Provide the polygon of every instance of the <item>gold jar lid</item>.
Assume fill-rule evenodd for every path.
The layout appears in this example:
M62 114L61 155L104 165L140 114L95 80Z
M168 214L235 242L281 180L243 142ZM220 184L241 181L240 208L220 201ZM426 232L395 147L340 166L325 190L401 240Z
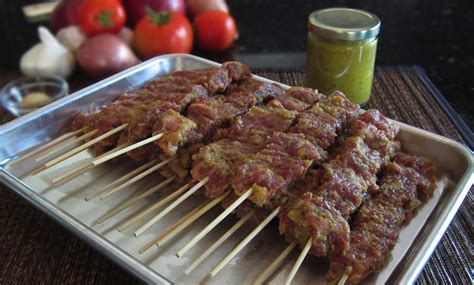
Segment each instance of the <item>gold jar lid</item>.
M380 19L375 14L362 10L347 8L329 8L312 12L309 17L308 26L309 31L321 37L329 39L339 40L354 41L365 40L377 37L380 30Z

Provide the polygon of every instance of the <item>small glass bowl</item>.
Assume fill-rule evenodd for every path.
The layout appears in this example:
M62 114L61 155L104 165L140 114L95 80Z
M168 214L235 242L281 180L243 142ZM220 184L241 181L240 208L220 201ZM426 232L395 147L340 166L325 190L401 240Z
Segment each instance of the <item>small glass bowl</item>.
M33 77L24 77L9 83L3 87L1 96L2 106L16 116L21 116L59 99L68 94L68 85L66 81L60 77L56 76L37 76ZM25 105L27 101L34 104Z

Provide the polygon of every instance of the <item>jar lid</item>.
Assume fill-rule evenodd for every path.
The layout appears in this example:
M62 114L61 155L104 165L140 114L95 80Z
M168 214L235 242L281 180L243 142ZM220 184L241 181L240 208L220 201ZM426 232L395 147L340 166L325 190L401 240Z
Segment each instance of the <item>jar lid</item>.
M315 34L324 38L338 40L354 41L374 38L379 34L380 28L380 19L372 13L365 11L356 9L344 8L330 8L314 11L309 16L308 29Z

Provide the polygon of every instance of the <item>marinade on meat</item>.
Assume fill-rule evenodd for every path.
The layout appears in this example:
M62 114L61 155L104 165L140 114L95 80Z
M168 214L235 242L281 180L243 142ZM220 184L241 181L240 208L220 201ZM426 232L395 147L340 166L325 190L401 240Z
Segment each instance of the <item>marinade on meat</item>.
M263 106L261 107L254 107L246 114L242 117L237 119L233 126L228 131L226 137L209 144L199 150L199 152L193 156L193 164L191 173L195 179L201 180L206 177L210 178L208 183L204 187L204 195L210 197L214 197L221 194L230 184L234 166L237 162L252 156L260 151L264 147L269 131L277 131L286 129L295 118L296 112L286 110L282 108Z
M218 92L223 92L232 82L244 79L250 76L250 71L247 66L237 62L229 62L220 67L190 71L179 71L153 80L141 88L120 96L117 100L93 113L87 114L78 114L73 123L73 129L84 129L86 132L97 129L96 137L121 125L128 124L127 128L119 135L112 136L98 143L101 148L113 147L118 144L133 143L148 137L152 135L157 119L162 117L162 113L166 111L184 112L190 104L199 98L205 98ZM132 158L143 159L143 153L154 148L146 147L128 153Z
M345 137L336 149L336 157L324 165L319 187L312 192L304 194L304 198L297 198L282 207L280 214L280 231L290 241L296 240L303 246L311 236L312 240L311 251L313 255L320 256L343 253L349 250L349 229L347 222L355 211L359 208L363 201L367 191L376 190L376 176L383 164L393 157L400 146L392 141L398 131L398 126L385 118L377 110L368 110L352 123ZM310 213L322 215L331 221L320 222L321 217L312 217ZM340 224L340 228L335 226Z
M175 177L176 180L183 180L190 175L189 174L192 164L192 155L198 152L200 148L201 148L205 145L201 143L197 143L195 144L190 144L180 149L180 150L177 154L176 158L171 161L166 165L160 169L160 174L164 177ZM162 153L160 156L160 160L164 160L168 158L167 154Z
M224 126L229 125L234 118L243 114L248 111L251 107L261 103L269 98L276 96L285 91L277 85L257 81L253 79L247 78L238 82L234 83L226 90L226 95L201 98L190 104L187 110L186 116L179 114L175 114L176 120L188 125L194 123L194 128L184 128L174 125L171 127L160 119L157 120L153 130L154 133L163 133L167 134L155 143L159 145L165 153L171 156L175 154L179 147L189 143L194 143L209 140L216 130Z
M327 277L329 283L335 284L345 273L348 277L345 284L358 284L368 276L382 267L389 253L395 245L399 235L401 227L411 219L416 209L432 195L435 186L436 172L436 166L429 160L418 156L398 153L393 163L388 163L380 181L380 190L361 207L352 224L350 239L350 249L347 253L335 256L331 260L330 267Z
M232 84L225 90L225 95L229 96L235 94L251 94L257 98L257 103L262 103L270 97L275 98L281 95L286 93L287 91L278 85L273 83L268 83L260 81L250 78L246 78Z
M174 119L165 116L158 119L154 127L154 133L165 133L161 140L154 142L162 148L164 152L170 156L175 154L180 147L186 144L199 142L207 138L214 133L215 130L226 124L236 116L243 114L252 106L256 104L256 100L252 95L244 96L220 96L209 97L198 101L190 105L185 116L175 112L173 115ZM168 124L166 120L171 120L177 124Z
M282 196L286 196L288 187L294 182L303 178L306 172L313 163L317 165L327 159L327 153L323 148L307 139L306 135L311 137L315 135L301 128L292 128L305 112L310 112L316 106L328 110L326 114L333 118L331 127L334 133L341 132L344 125L349 123L349 118L355 117L354 110L358 110L357 106L349 102L341 94L337 93L327 98L313 90L305 88L291 88L285 93L279 95L262 107L257 106L250 109L244 116L236 118L230 128L220 129L213 138L217 141L221 139L232 140L258 147L254 148L254 152L239 156L230 163L226 164L225 175L220 174L217 179L212 178L216 173L215 168L210 175L200 172L200 178L193 175L194 178L201 179L209 176L210 180L206 185L206 191L213 193L221 193L230 185L226 181L231 178L230 184L237 195L241 195L251 189L252 195L248 198L258 206L262 206L273 203ZM206 160L196 154L194 164L201 169L206 169ZM292 100L298 100L301 104L290 104L284 103L287 94L291 94ZM285 106L305 106L301 112L292 109L288 110ZM214 180L226 182L213 183ZM225 161L225 156L218 159ZM214 191L213 187L219 189ZM216 154L212 157L216 159Z
M278 93L273 97L276 101L280 102L283 107L289 110L303 111L308 109L316 103L325 99L324 95L319 93L313 89L302 87L291 87L284 93Z
M331 207L323 201L314 199L310 191L298 196L294 195L290 195L288 201L283 204L280 210L279 217L279 231L284 234L288 242L296 241L305 245L309 238L312 237L312 244L310 250L311 254L318 256L325 256L328 250L335 251L339 249L343 249L347 250L349 227L349 223ZM332 234L326 236L327 232Z
M240 162L237 166L233 178L232 187L237 194L241 195L250 189L254 193L248 198L257 205L262 206L274 199L278 199L281 195L285 195L290 184L303 178L311 164L318 165L327 159L326 150L330 144L317 144L313 138L314 131L302 127L305 119L304 114L308 113L312 114L316 108L324 108L333 112L324 113L331 118L331 123L324 121L320 124L326 127L316 135L334 134L334 140L336 133L340 133L343 127L351 122L348 118L355 117L354 112L358 107L350 102L339 94L334 94L327 98L318 96L317 92L303 88L292 88L292 96L306 100L314 105L307 105L308 110L304 110L298 113L294 126L289 128L289 133L274 133L269 135L270 139L261 152ZM282 101L276 101L279 105Z
M233 81L237 81L250 77L251 73L251 72L248 66L236 61L227 61L229 62L224 62L221 67L221 68L226 70L227 73L229 78Z
M205 146L199 149L199 152L193 155L193 162L191 172L193 179L202 180L209 176L209 180L203 188L202 192L205 197L212 198L216 197L224 192L230 184L230 180L232 173L232 167L237 161L254 154L260 150L260 146L257 146L240 142L235 140L223 139Z
M359 109L358 106L351 103L341 92L335 92L326 98L315 104L308 110L299 114L296 124L292 127L290 131L296 133L304 133L307 138L324 149L327 149L335 143L336 138L341 132L344 129L357 118Z
M250 76L251 74L250 69L244 64L237 62L227 62L218 68L210 68L186 71L178 71L155 79L148 83L145 88L152 90L159 90L160 85L169 83L172 84L185 86L196 85L203 86L209 93L211 95L224 91L231 82L241 80Z
M297 111L285 109L280 102L283 97L280 87L273 84L263 83L251 79L247 79L229 89L227 96L217 96L206 99L199 99L188 107L187 119L196 123L198 132L187 132L185 142L191 144L196 141L208 141L202 133L214 133L215 131L208 131L215 122L228 121L232 121L232 126L228 128L220 128L211 140L218 141L224 138L228 140L232 139L242 143L251 144L255 152L264 145L271 134L275 132L287 130L292 124L297 115ZM222 192L229 184L221 182L223 174L218 175L216 171L212 172L219 178L214 179L220 183L213 183L212 174L210 175L211 181L207 183L205 193L210 193L214 196ZM287 93L296 94L305 94L299 96L311 103L320 99L324 96L308 88L299 88ZM276 97L264 106L254 106L245 115L235 118L235 111L237 105L243 112L250 105ZM308 161L292 163L302 175L309 165ZM201 155L207 157L206 151L213 152L216 159L216 152L220 152L213 148L219 148L219 144L202 150ZM200 158L200 154L197 154L194 159L204 161L204 165L195 166L194 168L206 170L205 163L213 163ZM285 161L280 161L280 172L291 173L292 169L285 166ZM320 156L326 156L325 152L318 149L313 151L316 159L320 161ZM254 98L251 104L241 104L245 98ZM260 154L268 158L272 153ZM293 134L297 139L301 139L298 135ZM204 172L202 178L208 177ZM232 168L229 164L226 171ZM244 90L249 90L246 96ZM292 147L298 146L294 142ZM243 155L238 159L245 159ZM195 173L202 173L197 169ZM222 126L223 122L216 125ZM157 144L163 144L162 140ZM221 162L226 159L220 158Z
M216 134L215 138L224 138L236 140L246 143L263 146L266 142L269 135L274 132L285 131L289 129L293 123L297 115L296 111L286 109L278 102L273 100L265 106L257 106L252 108L243 116L235 118L235 119L231 127L226 129L221 130Z
M164 92L152 93L146 90L137 90L128 95L119 96L119 99L91 114L79 114L75 119L73 123L73 128L78 129L83 128L87 131L98 129L99 131L96 136L98 136L123 124L127 123L128 127L122 135L121 143L128 142L133 142L142 139L151 135L152 127L155 120L164 110L174 110L178 112L182 111L193 101L201 96L206 96L201 93L197 93ZM114 139L110 138L99 143L106 146L115 145L117 137Z
M236 165L232 179L232 187L237 195L242 195L247 191L252 190L253 194L248 198L258 206L263 206L273 199L278 199L281 195L285 195L286 190L293 181L303 178L306 172L313 162L318 163L327 158L327 153L319 147L311 143L305 139L304 135L280 132L276 132L269 137L266 145L259 153L240 162Z

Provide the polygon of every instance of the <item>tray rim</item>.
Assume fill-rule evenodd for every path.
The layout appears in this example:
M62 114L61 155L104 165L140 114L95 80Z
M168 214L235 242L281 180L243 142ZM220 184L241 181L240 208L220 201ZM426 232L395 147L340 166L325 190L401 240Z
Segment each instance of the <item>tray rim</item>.
M11 190L15 192L89 244L103 254L109 257L123 268L146 282L153 283L171 284L171 281L132 256L69 214L45 199L20 180L7 171L4 167L7 160L0 163L0 180L6 184ZM405 261L400 275L396 277L397 283L409 284L414 283L443 236L474 182L474 153L466 146L453 140L401 122L395 121L404 129L431 137L458 150L467 160L467 168L447 200L445 207L441 210L437 221L425 223L423 227L429 226L425 233L423 242L414 254L407 253L404 257ZM90 95L93 91L101 88L105 85L111 84L151 65L158 61L174 58L185 58L201 62L210 66L220 66L220 64L197 56L186 54L171 54L156 57L75 92L47 106L0 126L0 136L19 125L26 124L44 113L61 107L73 100ZM253 78L267 82L276 83L286 88L290 86L259 76L253 75Z
M409 252L402 258L407 259L404 264L400 275L395 278L396 284L414 284L416 280L441 240L468 193L474 182L474 153L466 146L449 138L400 122L396 121L400 125L400 129L405 129L412 130L423 135L428 135L442 142L455 148L463 154L467 159L467 163L466 170L455 187L454 186L446 203L438 216L438 220L434 222L427 222L422 227L427 229L425 233L421 232L416 236L424 235L421 244L416 251ZM435 209L440 206L436 205ZM410 248L414 246L413 243Z

